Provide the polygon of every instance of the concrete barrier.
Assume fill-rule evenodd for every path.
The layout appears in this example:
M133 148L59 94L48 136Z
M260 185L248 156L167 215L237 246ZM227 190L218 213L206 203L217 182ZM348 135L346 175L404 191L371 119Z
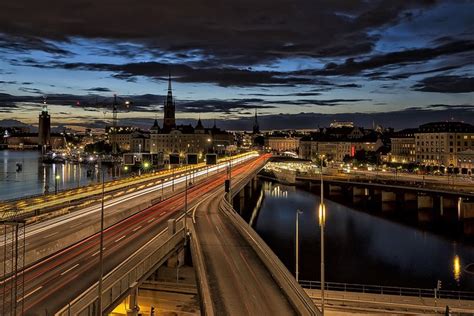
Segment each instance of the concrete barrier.
M191 250L193 265L196 272L196 277L198 292L200 298L200 311L203 316L211 316L215 315L213 307L212 300L210 294L210 287L208 281L206 277L201 277L208 275L205 268L204 259L201 254L202 252L197 234L195 232L194 225L189 225L190 229L191 244L192 252Z

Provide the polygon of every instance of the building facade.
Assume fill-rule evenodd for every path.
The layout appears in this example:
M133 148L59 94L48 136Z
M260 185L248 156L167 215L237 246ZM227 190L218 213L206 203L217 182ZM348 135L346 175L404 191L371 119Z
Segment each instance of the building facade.
M416 152L415 133L419 130L415 129L405 129L393 134L390 138L391 142L391 151L388 156L388 161L395 163L412 163L416 162Z
M423 165L427 165L453 167L458 167L460 162L458 156L461 152L474 149L474 126L472 125L460 122L435 122L426 124L420 126L418 131L415 135L416 161Z
M300 138L298 137L287 137L271 136L267 136L264 141L264 145L265 149L276 152L282 152L289 151L298 152L299 148Z

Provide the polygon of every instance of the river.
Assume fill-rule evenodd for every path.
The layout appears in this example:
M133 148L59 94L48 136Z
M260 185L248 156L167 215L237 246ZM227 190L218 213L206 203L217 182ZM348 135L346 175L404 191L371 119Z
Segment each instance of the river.
M40 153L37 151L22 151L0 150L0 200L16 199L17 198L45 193L45 191L54 192L56 187L61 190L83 186L100 181L97 177L97 170L93 165L83 164L73 164L69 163L61 164L43 164L40 160ZM22 171L17 171L17 162L22 165ZM106 172L106 180L111 178L110 172ZM59 179L55 182L56 174ZM90 174L88 175L88 169Z
M327 209L325 235L325 259L326 281L335 282L421 288L431 289L436 287L437 280L441 280L443 289L474 291L474 275L466 273L463 268L474 261L474 246L469 244L432 233L413 226L409 226L374 215L353 209L325 199ZM253 224L254 228L293 274L295 270L295 232L296 210L300 209L303 213L299 216L300 248L300 280L320 280L320 229L318 223L317 211L320 200L319 196L299 188L265 181L262 184L263 198L258 215Z

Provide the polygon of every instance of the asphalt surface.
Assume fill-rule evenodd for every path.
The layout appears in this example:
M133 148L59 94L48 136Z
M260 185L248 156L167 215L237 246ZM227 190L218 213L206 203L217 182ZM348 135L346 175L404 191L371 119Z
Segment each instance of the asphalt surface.
M295 315L294 310L265 266L253 249L240 234L231 222L229 218L219 210L220 199L223 195L223 189L219 188L206 195L196 207L193 217L195 221L195 230L201 246L203 259L214 311L216 315ZM245 174L233 176L235 183L238 177L245 176ZM253 168L249 165L249 171Z
M95 234L30 266L16 278L9 278L0 282L0 315L6 315L11 302L10 291L15 280L20 283L24 280L24 295L17 296L18 305L23 309L25 315L51 315L87 289L98 280L99 248L99 234ZM177 217L183 213L184 199L184 194L182 191L167 199L127 218L114 225L107 228L104 233L104 276L154 236L165 228L167 219ZM203 195L222 185L226 177L225 171L218 174L211 175L203 181L196 183L188 189L188 199L189 207L198 202ZM65 222L69 225L58 229L65 223L57 223L51 226L55 227L54 231L62 231L53 235L49 233L46 226L36 229L43 234L48 234L46 238L56 239L62 234L67 234L71 224L86 225L86 223L79 224L74 218ZM248 168L241 164L235 171L236 175ZM94 219L89 214L82 217Z

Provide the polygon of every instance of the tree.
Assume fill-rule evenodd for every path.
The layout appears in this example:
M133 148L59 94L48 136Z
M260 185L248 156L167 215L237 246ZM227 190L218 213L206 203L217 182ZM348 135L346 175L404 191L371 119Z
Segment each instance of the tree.
M104 141L100 141L95 143L89 144L84 147L84 151L91 154L93 153L106 154L110 154L112 151L112 146Z

